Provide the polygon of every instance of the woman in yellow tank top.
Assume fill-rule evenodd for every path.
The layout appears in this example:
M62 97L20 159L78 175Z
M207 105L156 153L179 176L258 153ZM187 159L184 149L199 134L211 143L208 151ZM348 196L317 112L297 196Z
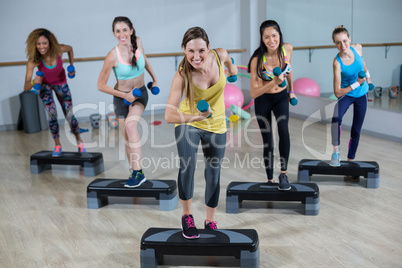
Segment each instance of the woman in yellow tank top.
M183 213L181 221L183 236L188 239L194 239L199 237L198 231L195 225L191 210L191 206L194 189L194 175L197 158L197 150L201 141L205 162L205 173L206 187L205 191L206 217L204 224L205 229L218 229L214 219L216 208L218 204L220 185L220 169L226 146L226 125L223 92L226 82L222 62L228 69L228 76L237 75L237 67L233 64L226 50L222 48L211 50L207 34L201 27L192 27L184 34L182 45L185 56L180 64L180 68L176 73L173 80L165 114L166 123L176 123L175 133L180 161L180 167L178 179L178 185L179 195L183 209ZM197 103L203 99L209 104L209 108L202 112L197 109ZM182 102L183 95L185 96Z

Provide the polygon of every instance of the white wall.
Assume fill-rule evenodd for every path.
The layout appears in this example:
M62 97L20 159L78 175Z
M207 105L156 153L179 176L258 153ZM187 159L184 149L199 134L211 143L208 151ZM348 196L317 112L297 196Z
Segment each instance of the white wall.
M354 43L379 43L402 42L402 0L302 0L293 0L281 1L267 0L267 19L274 19L280 24L284 37L284 42L291 43L294 47L301 46L310 46L329 45L333 44L331 35L334 28L339 25L343 25L348 29ZM294 78L307 77L314 79L319 85L322 93L328 93L333 92L332 62L338 52L337 48L314 50L310 64L308 50L295 50L292 59L292 64L294 72ZM392 46L385 59L385 47L369 47L363 48L363 55L375 85L385 87L393 85L400 85L400 70L402 62L402 46Z
M133 21L137 34L142 38L146 53L180 52L181 37L188 28L196 25L205 28L209 36L212 47L223 47L227 49L247 48L247 52L240 54L231 54L237 64L246 65L251 54L259 45L259 26L266 18L276 20L281 26L285 40L294 46L323 45L332 44L331 34L334 27L342 24L350 30L353 42L367 43L402 42L402 0L289 0L285 1L261 0L151 0L111 1L101 0L81 1L75 0L65 1L38 0L34 2L26 0L1 0L0 5L0 30L2 37L0 44L0 62L25 61L25 42L28 35L33 29L40 27L47 28L55 33L59 41L73 46L76 58L105 56L117 43L112 33L112 21L115 16L127 16ZM96 84L103 62L98 61L76 63L77 76L69 82L77 117L86 119L91 114L97 112L104 114L111 110L112 97L98 91ZM323 93L332 92L332 60L338 51L334 49L314 50L310 64L307 50L295 50L292 59L294 78L309 77L318 82ZM0 99L0 130L14 128L17 122L20 105L18 95L22 90L25 74L25 66L0 67L0 80L2 84ZM402 63L402 46L390 48L386 60L384 47L364 48L364 56L375 84L381 86L399 85L400 67ZM161 92L158 96L151 96L146 113L154 106L160 104L156 109L161 109L167 100L172 79L175 72L176 61L174 57L165 58L149 58L159 80ZM247 78L240 78L241 88L246 88L248 83ZM112 75L108 83L114 87L115 79ZM59 118L63 118L58 104ZM150 81L147 74L145 80Z
M212 48L222 47L228 49L241 49L240 18L240 0L207 0L199 1L177 0L138 0L124 1L120 0L110 1L105 0L87 1L72 0L68 1L37 0L33 2L28 0L1 0L0 5L0 30L2 37L0 44L0 62L21 61L26 60L25 51L25 41L31 31L40 27L47 28L55 34L59 42L72 45L75 58L92 57L104 57L118 43L112 32L112 22L115 16L127 16L132 20L137 34L142 39L145 50L148 54L158 53L181 52L181 42L184 32L192 26L202 26L208 33ZM75 78L68 81L72 93L75 112L78 118L87 118L90 114L98 112L105 114L113 110L109 106L112 102L112 97L98 91L96 85L99 73L104 61L75 62L77 73ZM25 75L25 66L13 66L9 67L0 67L0 80L2 84L0 98L0 126L4 129L14 128L17 122L20 105L18 96L22 91ZM161 92L158 96L150 95L147 111L154 105L160 104L157 108L166 103L175 69L176 62L174 56L165 58L150 58L151 64L158 78ZM109 80L109 85L114 86L116 80L112 75ZM240 61L240 54L232 54L236 62ZM59 105L57 105L60 119L63 118ZM151 79L146 73L146 83Z

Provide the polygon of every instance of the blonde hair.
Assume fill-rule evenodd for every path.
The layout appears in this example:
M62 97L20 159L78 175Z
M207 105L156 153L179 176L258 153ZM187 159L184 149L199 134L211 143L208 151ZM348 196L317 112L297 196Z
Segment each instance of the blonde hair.
M41 55L37 49L37 44L39 37L43 36L47 39L49 40L49 49L48 53L49 53L51 58L57 58L61 51L60 45L57 40L54 34L49 31L49 30L42 28L38 28L31 32L28 37L26 41L26 53L28 60L37 64L39 64Z
M179 66L180 66L179 73L183 77L184 83L184 87L183 91L184 91L187 102L188 100L191 113L195 112L194 111L194 86L192 80L192 74L193 68L185 56L184 57ZM188 42L194 39L198 39L198 38L202 39L206 42L207 48L209 45L209 41L208 36L203 28L199 27L192 27L186 31L183 37L182 43L182 47L185 48Z
M335 36L336 35L340 33L346 33L349 38L350 36L348 30L342 25L340 25L334 28L336 29L333 30L332 37L333 41L335 42L334 38Z

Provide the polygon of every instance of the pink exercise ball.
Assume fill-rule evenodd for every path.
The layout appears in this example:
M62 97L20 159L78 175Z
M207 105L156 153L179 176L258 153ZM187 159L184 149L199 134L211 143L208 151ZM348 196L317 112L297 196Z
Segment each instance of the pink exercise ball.
M244 98L242 91L236 85L227 83L225 86L224 91L224 97L225 109L230 108L231 105L233 104L241 108L242 106L243 108Z
M314 81L315 80L308 78L304 77L302 78L296 79L293 84L294 90L296 94L318 97L320 96L320 89L318 83Z

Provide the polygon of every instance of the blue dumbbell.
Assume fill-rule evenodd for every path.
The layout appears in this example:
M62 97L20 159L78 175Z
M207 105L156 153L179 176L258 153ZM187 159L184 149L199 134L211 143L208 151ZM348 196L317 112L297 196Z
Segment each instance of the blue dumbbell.
M200 112L204 113L204 112L208 111L209 107L209 105L207 101L203 100L199 101L197 104L197 108ZM207 118L211 117L212 115L211 113Z
M72 73L75 71L75 67L73 65L69 65L67 68L68 73L68 77L70 78L74 78L75 77L75 73L72 75L69 74Z
M281 75L282 71L280 67L275 67L273 70L273 74L278 77L279 76ZM279 87L285 87L286 85L286 81L284 80L280 85L279 83Z
M41 89L41 84L36 84L33 86L33 90L31 91L34 91L37 95ZM44 73L40 71L37 71L36 74L37 76L42 77L44 76Z
M227 79L228 82L233 83L237 81L237 75L232 75L234 76L229 76ZM232 64L234 64L234 60L235 59L231 58L232 62Z
M153 82L149 82L147 85L148 89L150 89L153 95L158 95L160 91L159 87L155 87L151 86L153 85Z
M133 96L138 98L139 97L143 94L142 93L140 89L136 88L134 88L132 92ZM126 101L128 100L124 99L124 103L127 105L131 105L133 103Z

